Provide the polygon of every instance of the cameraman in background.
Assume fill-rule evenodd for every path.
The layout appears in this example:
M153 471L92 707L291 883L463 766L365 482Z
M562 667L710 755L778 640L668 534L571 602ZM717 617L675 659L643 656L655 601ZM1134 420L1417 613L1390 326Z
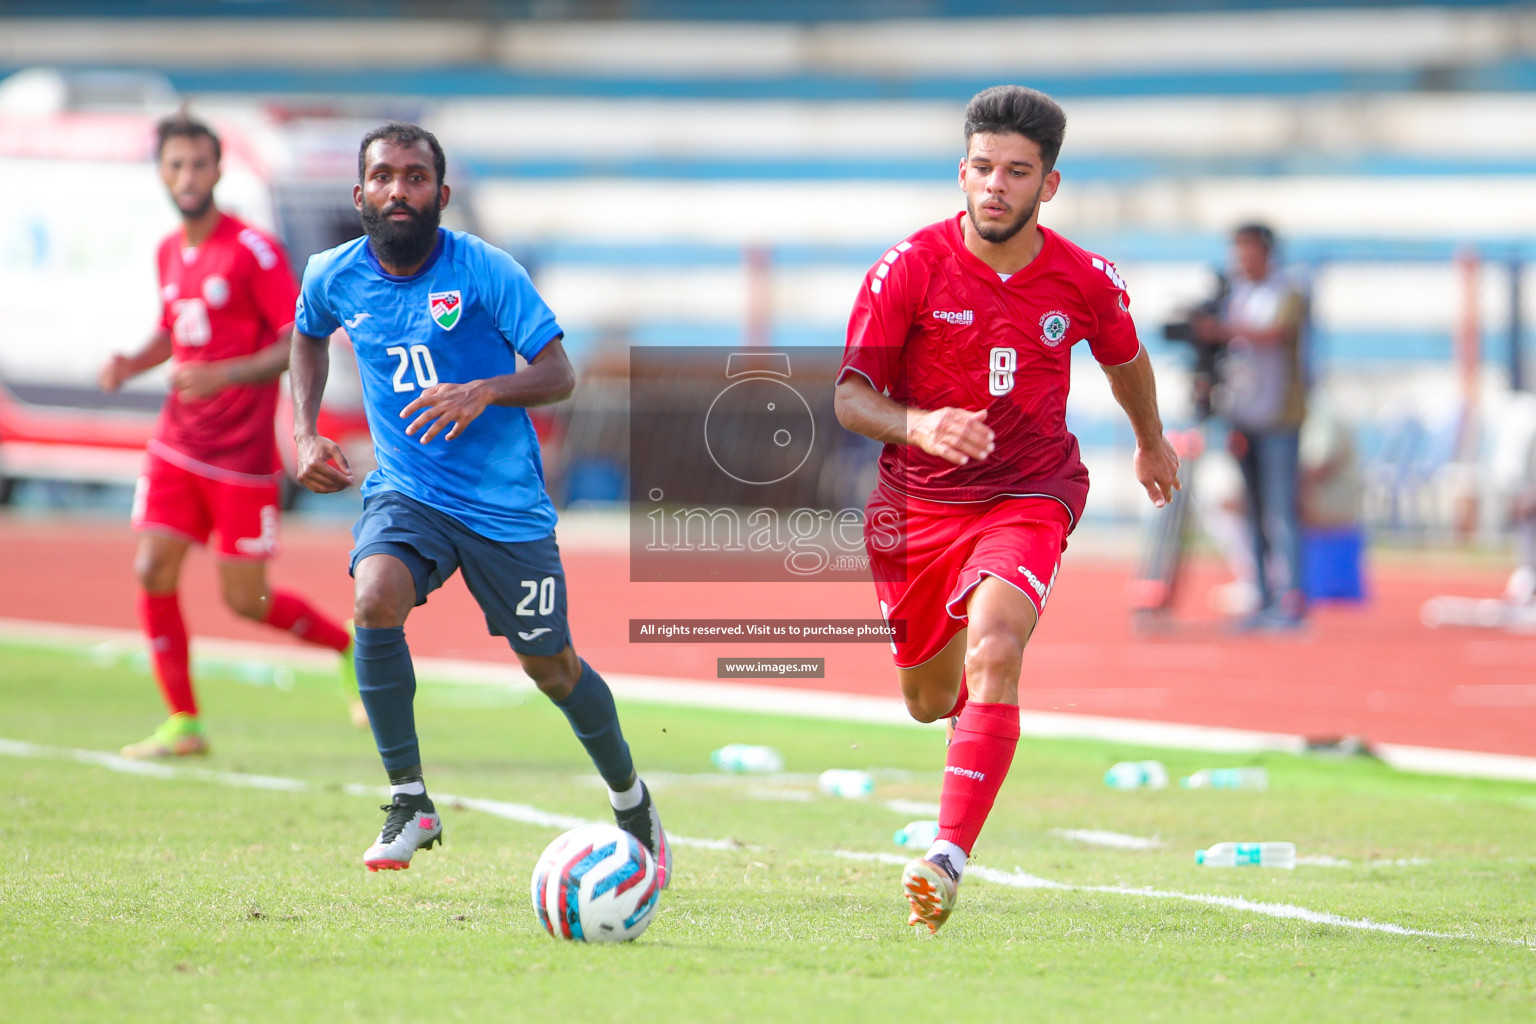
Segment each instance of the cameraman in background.
M1210 349L1225 349L1223 380L1216 394L1217 411L1231 424L1230 447L1243 473L1261 608L1247 623L1254 628L1292 628L1302 624L1306 603L1301 583L1301 537L1299 503L1299 435L1305 412L1306 385L1303 354L1309 301L1305 287L1276 259L1274 231L1264 224L1253 223L1240 226L1233 235L1233 272L1226 295L1214 313L1198 314L1190 320L1195 343Z

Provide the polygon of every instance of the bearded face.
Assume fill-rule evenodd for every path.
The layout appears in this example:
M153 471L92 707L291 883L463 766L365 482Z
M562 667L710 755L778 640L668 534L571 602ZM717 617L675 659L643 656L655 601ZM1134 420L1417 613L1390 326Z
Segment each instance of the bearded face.
M216 146L209 136L182 136L168 137L160 151L158 167L163 184L181 216L188 221L198 220L208 213L214 206L214 188L221 176Z
M395 199L382 207L376 206L365 198L359 210L362 224L376 257L387 267L414 267L425 260L435 245L441 214L437 203L427 202L418 210L402 199Z
M978 133L969 140L966 157L960 166L959 183L966 196L966 207L971 227L977 237L990 244L1006 244L1034 221L1040 204L1053 197L1058 176L1044 165L1038 144L1028 137L1014 133Z
M991 243L998 244L1006 242L1019 233L1030 221L1038 207L1044 185L1043 181L1034 191L1032 196L1018 197L1024 201L1010 202L991 195L979 199L973 194L967 194L967 209L969 217L979 236ZM985 216L978 217L978 206L985 210Z

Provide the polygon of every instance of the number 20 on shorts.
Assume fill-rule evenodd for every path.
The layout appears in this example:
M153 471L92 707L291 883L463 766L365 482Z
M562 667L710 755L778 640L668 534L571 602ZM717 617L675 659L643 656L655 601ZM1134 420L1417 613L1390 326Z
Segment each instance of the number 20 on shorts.
M434 386L439 382L430 350L426 345L414 344L408 347L402 346L393 346L386 348L385 353L398 359L398 364L392 378L394 392L409 392L419 388L424 389ZM413 373L414 381L407 379L407 373Z
M517 616L533 616L535 599L538 607L537 615L548 616L554 611L556 592L556 579L552 576L547 576L537 580L519 580L520 584L526 593L514 608Z
M1015 349L1008 347L995 347L990 350L989 367L989 394L996 396L1005 395L1013 389L1015 372L1017 367L1017 355Z

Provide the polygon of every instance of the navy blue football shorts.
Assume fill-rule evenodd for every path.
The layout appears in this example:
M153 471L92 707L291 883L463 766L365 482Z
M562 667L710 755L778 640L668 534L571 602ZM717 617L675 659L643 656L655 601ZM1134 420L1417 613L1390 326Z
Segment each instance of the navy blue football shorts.
M353 573L361 560L373 554L390 554L404 563L414 577L417 607L421 605L458 570L484 614L490 634L505 637L514 651L524 655L547 656L557 654L569 644L566 583L555 535L528 542L509 542L486 538L452 517L396 491L382 491L367 497L362 514L352 528L355 542L348 571Z

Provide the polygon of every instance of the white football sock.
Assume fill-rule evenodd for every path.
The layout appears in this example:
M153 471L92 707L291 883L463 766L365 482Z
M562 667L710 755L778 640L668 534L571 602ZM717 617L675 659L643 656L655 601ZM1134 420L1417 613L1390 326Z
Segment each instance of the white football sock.
M633 809L642 802L644 790L641 781L637 778L633 785L626 790L620 792L609 788L610 804L616 810L621 811Z
M945 855L951 867L955 869L958 875L963 875L967 859L965 851L952 842L937 838L925 854L925 859L933 860L936 855Z
M391 784L390 789L391 797L398 794L414 796L423 796L426 792L423 780L417 779L412 781Z

